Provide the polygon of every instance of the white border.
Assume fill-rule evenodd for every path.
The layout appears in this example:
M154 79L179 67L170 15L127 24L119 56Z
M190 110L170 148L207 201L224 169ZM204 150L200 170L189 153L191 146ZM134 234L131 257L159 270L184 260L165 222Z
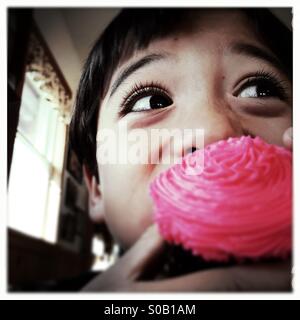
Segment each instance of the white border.
M6 234L6 175L7 169L6 165L7 161L7 120L7 76L6 77L7 70L7 59L6 28L6 8L5 10L1 10L0 15L1 30L0 55L1 66L0 73L2 75L1 80L1 93L2 101L0 109L0 117L1 121L0 126L0 158L1 156L0 165L0 285L1 294L6 288L7 279L6 256L7 251Z
M63 1L59 0L43 1L37 0L31 1L3 0L0 5L1 7L0 15L1 31L0 33L1 41L0 53L1 57L1 89L2 105L0 108L0 117L1 121L0 128L0 154L1 158L0 165L0 278L0 298L5 299L38 299L42 300L47 299L66 299L83 300L90 299L95 300L99 299L104 300L144 300L165 299L182 300L193 299L197 300L216 299L220 300L229 299L236 299L240 300L249 299L272 299L277 300L298 299L300 295L300 287L299 280L300 253L299 246L300 242L299 213L299 197L296 196L300 189L299 180L300 174L299 167L300 159L299 136L299 126L296 126L296 120L300 121L300 108L299 89L294 91L294 200L294 279L293 281L294 289L293 293L285 294L256 293L252 294L248 293L212 293L208 294L198 293L191 294L187 293L162 294L140 293L136 294L130 293L104 293L90 294L86 293L82 294L78 293L70 294L20 294L6 293L7 271L7 265L6 256L7 252L6 233L6 155L7 99L6 95L7 89L7 64L6 13L7 7L122 7L126 6L141 7L141 1L125 1L93 0L79 0ZM274 0L264 1L255 0L249 1L198 1L200 0L192 1L187 0L181 1L173 0L170 6L170 1L156 0L152 0L150 4L144 4L148 7L153 6L168 6L175 7L184 6L197 7L201 6L212 7L294 7L293 27L294 35L294 83L300 83L299 63L296 57L300 56L299 46L300 32L300 1L281 1Z

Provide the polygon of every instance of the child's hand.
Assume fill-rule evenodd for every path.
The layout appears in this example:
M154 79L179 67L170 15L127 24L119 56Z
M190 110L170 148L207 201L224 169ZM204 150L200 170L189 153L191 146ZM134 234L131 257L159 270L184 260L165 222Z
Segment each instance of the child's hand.
M283 142L285 147L289 149L292 149L293 145L293 138L292 131L292 127L289 128L284 132L283 137Z
M92 280L87 286L82 289L85 291L145 291L148 289L143 289L143 286L137 281L153 261L163 252L164 246L164 241L159 234L156 225L151 225L130 249L109 269Z
M250 266L237 266L196 272L177 277L153 281L140 281L138 280L156 258L163 252L164 242L159 234L156 226L150 226L143 235L123 257L118 260L116 264L107 271L97 277L88 284L83 290L86 291L115 291L132 292L136 291L143 292L178 292L229 291L287 291L291 289L291 274L290 261L276 263L254 264Z

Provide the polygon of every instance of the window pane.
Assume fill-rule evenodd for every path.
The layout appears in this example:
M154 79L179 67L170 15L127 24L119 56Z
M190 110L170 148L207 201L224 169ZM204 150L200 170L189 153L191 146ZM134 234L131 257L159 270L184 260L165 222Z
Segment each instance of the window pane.
M59 216L58 214L59 210L60 196L60 188L55 181L51 180L49 187L48 195L47 210L45 218L44 233L44 239L50 242L55 243L57 239L58 220Z
M43 235L43 229L47 199L47 195L49 176L49 166L47 162L32 150L31 146L18 134L15 140L14 151L11 169L11 173L9 182L8 203L8 222L10 227L17 230L36 237L41 238Z
M36 125L35 127L37 116L38 118L38 113L40 97L37 90L32 86L28 80L28 76L25 81L22 93L22 102L21 102L19 119L18 130L32 143L34 143L35 136L36 130Z
M9 184L9 214L8 219L10 227L32 236L38 237L50 242L56 242L59 216L59 209L61 193L61 183L65 148L66 132L66 125L59 112L59 107L51 95L42 90L39 81L36 81L33 73L27 72L25 76L17 135L15 141Z

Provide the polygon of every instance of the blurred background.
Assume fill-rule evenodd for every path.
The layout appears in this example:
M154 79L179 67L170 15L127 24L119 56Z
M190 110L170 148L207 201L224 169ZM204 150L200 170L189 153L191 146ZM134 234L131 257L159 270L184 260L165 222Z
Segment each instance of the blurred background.
M78 159L68 145L68 132L73 103L82 68L91 46L112 18L118 13L118 9L12 9L7 10L8 32L8 191L8 291L76 291L96 274L110 266L118 256L118 248L114 243L105 225L93 225L88 218L88 196Z

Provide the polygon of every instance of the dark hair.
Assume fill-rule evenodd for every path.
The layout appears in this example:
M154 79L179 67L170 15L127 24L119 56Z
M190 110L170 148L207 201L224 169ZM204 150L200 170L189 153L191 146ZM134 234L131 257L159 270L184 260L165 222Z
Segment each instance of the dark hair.
M113 73L119 65L131 56L136 51L145 48L154 40L165 37L183 28L188 14L197 9L188 8L180 9L123 9L119 14L110 24L96 42L89 55L84 65L78 89L70 127L70 142L81 163L86 164L91 173L99 180L96 157L96 139L98 114L101 100L107 92ZM292 32L287 28L267 9L238 9L246 14L253 26L254 33L268 46L281 62L291 78L292 62Z

